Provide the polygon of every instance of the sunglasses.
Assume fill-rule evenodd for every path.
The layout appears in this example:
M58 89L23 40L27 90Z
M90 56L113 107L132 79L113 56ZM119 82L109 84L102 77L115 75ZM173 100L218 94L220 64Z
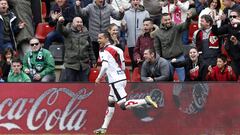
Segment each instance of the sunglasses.
M236 16L232 15L234 16L229 16L229 18L237 18L237 16Z
M32 43L29 45L34 46L36 46L40 44L38 43Z

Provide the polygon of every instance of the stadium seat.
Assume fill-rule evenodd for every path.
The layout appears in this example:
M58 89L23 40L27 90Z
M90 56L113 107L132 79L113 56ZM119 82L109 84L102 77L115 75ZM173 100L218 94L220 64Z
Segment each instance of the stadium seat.
M45 19L47 15L47 11L46 4L45 2L42 2L41 13L42 11L41 15L42 13L42 18Z
M40 23L37 25L35 37L38 38L41 43L43 43L44 42L47 35L47 34L55 29L55 27L50 27L48 23Z
M189 37L189 43L192 43L193 35L196 30L198 30L198 23L196 22L192 22L189 26L189 34L188 39Z
M139 69L140 71L139 67L135 67L132 74L132 82L141 82L141 79L140 73Z
M131 77L130 72L128 68L125 69L126 78L128 82L131 82Z
M95 68L91 68L89 75L89 82L95 82L96 79L100 71L98 70L100 69Z

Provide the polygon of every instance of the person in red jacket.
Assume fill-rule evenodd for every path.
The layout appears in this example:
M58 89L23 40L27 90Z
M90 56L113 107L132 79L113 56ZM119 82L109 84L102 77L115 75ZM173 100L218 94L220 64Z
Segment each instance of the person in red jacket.
M207 80L216 81L236 81L237 79L237 78L233 70L232 71L232 67L227 64L227 56L223 54L220 54L217 58L217 65L213 67L211 67L211 64L208 68L208 72L209 71L206 78Z

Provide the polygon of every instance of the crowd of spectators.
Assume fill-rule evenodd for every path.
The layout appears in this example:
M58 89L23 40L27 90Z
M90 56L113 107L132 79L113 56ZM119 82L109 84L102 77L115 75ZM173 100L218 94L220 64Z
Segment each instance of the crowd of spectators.
M49 49L52 44L56 43L64 45L64 57L62 73L63 78L59 81L66 82L89 82L88 77L92 68L97 68L97 64L99 55L99 49L98 34L104 32L108 32L110 36L109 40L110 44L118 47L126 54L130 55L130 67L132 71L137 67L139 70L140 80L144 82L167 81L173 81L175 74L180 82L187 81L237 81L240 74L240 6L239 0L129 0L0 0L0 72L1 82L56 82L54 54ZM50 27L54 27L54 30L48 33L43 43L34 36L39 23L47 23ZM42 2L46 3L46 17L43 18L41 12ZM197 29L193 31L189 29L192 24L196 24ZM191 33L194 37L190 37Z

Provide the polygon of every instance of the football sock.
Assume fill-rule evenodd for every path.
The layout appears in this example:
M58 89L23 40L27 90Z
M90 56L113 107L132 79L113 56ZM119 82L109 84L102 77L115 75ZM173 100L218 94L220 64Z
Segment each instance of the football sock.
M107 128L111 120L114 113L115 107L108 107L106 111L106 112L103 125L102 124L102 128Z
M125 102L125 105L126 109L130 109L136 107L138 107L142 105L147 104L146 100L144 99L131 99L133 100L129 100Z

